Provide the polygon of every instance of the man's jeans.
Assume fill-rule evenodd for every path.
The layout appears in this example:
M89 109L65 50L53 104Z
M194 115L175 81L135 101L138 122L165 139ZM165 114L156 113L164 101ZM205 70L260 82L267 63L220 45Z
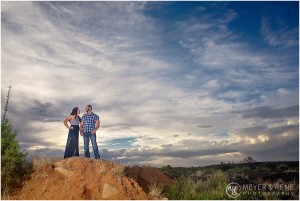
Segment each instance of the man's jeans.
M100 158L100 153L99 155L98 147L96 141L96 133L94 134L88 133L84 133L84 147L85 157L86 157L90 158L89 143L89 139L91 139L93 149L94 153L96 159Z

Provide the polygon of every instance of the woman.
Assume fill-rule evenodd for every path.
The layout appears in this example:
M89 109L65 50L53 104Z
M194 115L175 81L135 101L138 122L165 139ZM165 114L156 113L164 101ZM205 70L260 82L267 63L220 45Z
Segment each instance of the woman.
M80 113L80 111L78 107L74 107L70 115L63 122L66 127L67 128L69 129L67 142L65 151L64 158L68 158L74 156L79 156L79 125L81 121L81 119L79 115ZM70 126L69 126L67 122L71 123L70 124Z

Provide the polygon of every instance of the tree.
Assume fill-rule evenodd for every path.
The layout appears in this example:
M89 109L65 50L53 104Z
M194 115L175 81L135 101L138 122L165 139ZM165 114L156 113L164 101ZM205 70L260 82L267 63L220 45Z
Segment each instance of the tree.
M6 118L6 112L7 114L9 100L11 88L12 88L10 84L7 97L5 108L4 111L3 119L1 120L5 120Z
M241 162L244 163L252 163L257 161L255 160L254 159L254 158L250 156L245 157Z
M13 130L11 122L7 119L6 115L5 115L1 122L1 182L2 186L1 191L2 195L4 194L8 194L12 193L13 189L21 184L21 182L24 176L25 170L24 171L25 160L26 154L20 152L18 142L16 138L18 132ZM5 114L7 110L8 100L5 107ZM9 89L7 101L9 97L10 89Z

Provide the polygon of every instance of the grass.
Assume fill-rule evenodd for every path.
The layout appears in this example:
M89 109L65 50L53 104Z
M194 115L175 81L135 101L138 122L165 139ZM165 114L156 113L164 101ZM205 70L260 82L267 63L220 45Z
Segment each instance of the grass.
M117 162L112 162L112 167L111 171L113 175L114 175L118 178L119 178L125 175L124 169L125 171L125 166L124 166L121 164L115 163Z
M173 185L165 188L164 192L168 199L175 200L210 200L229 199L225 191L226 187L230 181L225 174L221 171L215 171L207 181L195 180L189 178L183 177L176 180Z
M176 179L174 183L169 187L165 187L163 193L171 200L232 200L233 198L229 197L226 193L226 187L230 182L229 175L220 170L218 170L211 174L206 181L191 179L193 178L183 177ZM283 193L279 191L272 191L274 192L266 191L248 191L242 190L240 195L235 199L242 200L298 200L299 198L299 188L296 181L285 182L280 179L274 182L262 181L260 183L265 183L269 185L282 184L293 184L296 189Z
M295 190L282 192L278 191L273 192L267 191L263 192L255 192L242 189L241 194L237 199L242 200L280 200L284 199L295 200L299 200L299 161L280 161L278 162L261 162L236 164L230 163L224 163L202 167L172 167L168 165L161 168L162 172L167 172L175 181L172 186L164 188L164 194L170 199L181 200L198 199L213 200L224 199L228 200L232 199L226 193L226 187L231 182L237 182L240 186L244 184L269 184L273 185L278 184L292 184L295 186ZM284 194L278 194L280 193L286 193Z
M149 186L149 191L148 195L154 199L155 200L160 200L165 198L165 196L163 194L163 187L157 184L158 183L153 183L153 184Z
M31 165L32 163L32 168L35 170L43 168L49 165L54 163L54 160L58 160L56 159L52 159L47 156L47 154L43 155L41 155L33 157L32 160Z

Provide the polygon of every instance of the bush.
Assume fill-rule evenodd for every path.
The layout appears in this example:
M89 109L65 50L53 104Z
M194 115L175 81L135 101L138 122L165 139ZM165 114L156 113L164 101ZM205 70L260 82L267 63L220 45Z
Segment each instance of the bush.
M289 167L287 165L283 164L282 164L276 167L276 169L277 172L283 172L289 169Z
M253 171L248 167L235 167L233 168L232 168L226 171L226 173L230 175L239 174L246 174L244 173L249 174Z
M272 169L271 169L267 167L259 166L260 167L256 167L255 170L256 173L259 174L272 172Z
M25 171L24 167L26 154L19 151L19 147L18 142L16 138L18 132L12 130L12 125L8 119L4 119L1 124L1 182L2 186L1 191L2 195L11 194L16 186L17 188L21 183L24 177Z

